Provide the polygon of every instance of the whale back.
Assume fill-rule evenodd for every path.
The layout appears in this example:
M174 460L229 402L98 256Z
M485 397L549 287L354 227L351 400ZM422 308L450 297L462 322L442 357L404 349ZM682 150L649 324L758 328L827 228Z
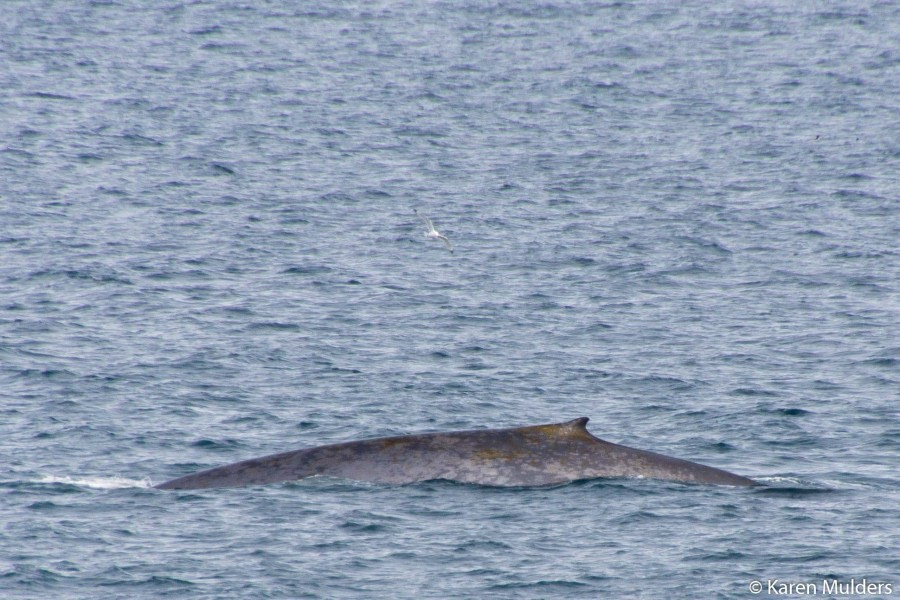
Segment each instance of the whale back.
M421 481L443 479L466 483L500 486L543 486L599 477L648 477L698 483L722 483L730 485L753 485L752 480L699 464L606 442L591 435L586 428L587 416L566 422L506 429L491 429L395 436L335 444L265 456L203 471L160 484L159 489L189 489L267 484L295 480L318 475L389 484L403 484Z

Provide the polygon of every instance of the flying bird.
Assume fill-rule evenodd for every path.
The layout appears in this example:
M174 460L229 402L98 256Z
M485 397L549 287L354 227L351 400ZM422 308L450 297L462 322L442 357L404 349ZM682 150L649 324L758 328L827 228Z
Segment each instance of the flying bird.
M419 215L418 211L414 210L415 214L423 221L427 229L425 233L425 236L431 239L436 239L441 240L451 253L453 253L453 247L449 239L436 230L431 220L425 216Z

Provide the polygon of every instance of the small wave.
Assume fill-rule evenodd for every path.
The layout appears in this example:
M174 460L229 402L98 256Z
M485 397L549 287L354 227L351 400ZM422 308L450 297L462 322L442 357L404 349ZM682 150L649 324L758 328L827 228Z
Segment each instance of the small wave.
M578 588L590 587L589 584L575 580L569 580L559 579L557 580L540 580L525 582L516 582L504 583L492 585L489 589L500 591L515 590L540 590L544 593L550 589L558 589L560 593Z
M132 479L121 477L77 477L65 476L45 475L36 480L37 483L48 484L62 484L101 490L137 488L151 488L152 484L149 478L139 479Z
M896 366L898 362L896 358L887 356L881 357L876 357L862 361L860 364L878 366L892 367Z
M734 389L729 392L729 395L736 396L753 396L776 397L779 395L777 392L756 388L739 387Z
M75 100L76 98L72 96L53 93L47 92L43 92L40 91L31 93L25 95L28 97L53 100Z
M277 331L295 331L301 329L296 323L288 323L272 321L260 322L252 323L246 327L248 330L253 331L272 330Z
M765 486L753 489L754 493L758 493L762 495L796 497L803 497L815 495L832 493L836 491L833 487L824 487L820 484L807 481L795 477L777 476L770 477L756 477L755 480L766 485Z

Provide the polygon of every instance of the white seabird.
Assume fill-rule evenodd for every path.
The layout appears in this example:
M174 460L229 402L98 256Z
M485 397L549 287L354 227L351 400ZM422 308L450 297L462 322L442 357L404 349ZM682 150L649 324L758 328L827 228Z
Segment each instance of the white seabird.
M451 253L453 252L453 247L449 239L436 230L431 220L425 216L419 215L418 211L414 210L415 214L423 221L427 229L425 236L431 239L437 239L442 241Z

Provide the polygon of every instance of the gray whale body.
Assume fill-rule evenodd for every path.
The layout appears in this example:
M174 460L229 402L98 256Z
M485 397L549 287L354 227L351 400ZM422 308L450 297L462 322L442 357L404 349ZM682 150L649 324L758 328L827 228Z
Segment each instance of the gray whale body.
M544 486L597 478L648 478L688 483L745 486L762 485L754 480L715 468L684 460L608 442L591 435L586 428L588 417L582 417L567 422L505 429L491 429L407 435L346 442L275 454L225 465L191 474L156 485L157 489L192 489L247 486L292 481L318 475L389 484L403 484L438 479L493 486Z

